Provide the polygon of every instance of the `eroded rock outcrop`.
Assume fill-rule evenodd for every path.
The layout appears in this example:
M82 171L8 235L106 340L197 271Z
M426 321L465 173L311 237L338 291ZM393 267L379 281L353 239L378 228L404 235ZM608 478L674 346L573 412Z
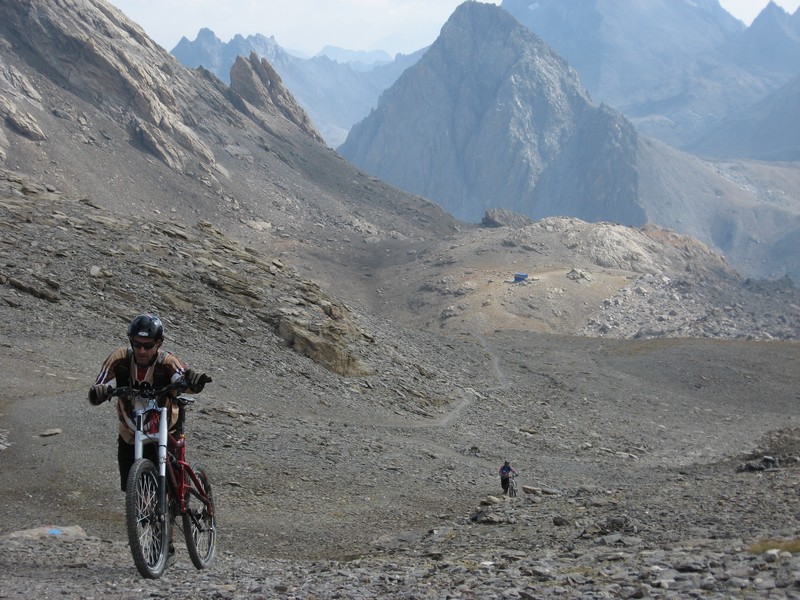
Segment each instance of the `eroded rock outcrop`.
M322 138L307 115L284 86L279 75L266 59L259 59L255 53L251 53L247 61L242 57L237 57L231 69L230 76L231 80L230 89L233 94L246 103L245 106L252 116L258 119L258 112L263 111L273 114L280 113L303 130L308 135L321 142Z
M482 226L487 227L509 227L514 229L518 229L533 224L533 219L525 215L514 212L506 209L498 208L492 208L487 210L481 222Z

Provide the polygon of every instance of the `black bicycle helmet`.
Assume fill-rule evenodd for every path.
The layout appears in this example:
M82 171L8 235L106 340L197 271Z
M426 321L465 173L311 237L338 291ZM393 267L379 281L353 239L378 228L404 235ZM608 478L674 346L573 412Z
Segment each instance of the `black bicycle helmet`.
M131 321L128 331L128 337L131 338L135 337L150 338L157 341L163 339L163 325L160 319L154 315L146 314L140 314Z

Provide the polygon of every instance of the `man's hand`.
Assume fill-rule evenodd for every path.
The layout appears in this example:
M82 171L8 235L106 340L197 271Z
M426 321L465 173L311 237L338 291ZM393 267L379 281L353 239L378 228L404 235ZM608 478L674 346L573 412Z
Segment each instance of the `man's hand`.
M91 404L98 405L105 401L109 398L109 393L113 387L107 384L98 384L91 387L88 394L88 398Z
M190 368L187 368L184 373L184 377L194 391L199 392L204 388L205 384L211 382L213 379L204 373L199 373Z

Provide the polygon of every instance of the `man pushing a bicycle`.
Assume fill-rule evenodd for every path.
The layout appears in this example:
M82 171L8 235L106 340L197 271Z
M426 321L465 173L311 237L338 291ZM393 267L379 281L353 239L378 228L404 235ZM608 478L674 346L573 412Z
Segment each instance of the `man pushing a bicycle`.
M501 485L504 496L508 493L510 482L510 478L518 474L517 470L506 460L499 470Z
M148 314L140 314L132 320L128 329L129 347L121 347L113 351L104 361L101 370L88 394L89 403L98 405L109 399L111 390L118 387L159 388L183 379L189 384L188 391L198 394L211 379L207 375L190 369L173 353L161 350L164 336L163 325L158 317ZM119 396L117 403L117 411L119 419L118 460L121 490L125 492L129 472L134 462L134 436L133 407L128 396ZM178 420L179 408L175 400L177 393L166 397L166 405L168 409L170 431L174 428ZM157 447L151 444L145 447L150 459L157 463Z

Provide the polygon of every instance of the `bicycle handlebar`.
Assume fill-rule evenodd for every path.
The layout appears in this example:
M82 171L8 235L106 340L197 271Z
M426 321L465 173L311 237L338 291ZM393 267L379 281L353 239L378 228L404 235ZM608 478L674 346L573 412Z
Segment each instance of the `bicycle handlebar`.
M171 383L161 388L136 388L128 386L119 387L109 390L107 395L109 399L115 396L130 395L136 395L142 398L155 399L168 392L174 390L184 390L190 387L189 382L183 379Z

